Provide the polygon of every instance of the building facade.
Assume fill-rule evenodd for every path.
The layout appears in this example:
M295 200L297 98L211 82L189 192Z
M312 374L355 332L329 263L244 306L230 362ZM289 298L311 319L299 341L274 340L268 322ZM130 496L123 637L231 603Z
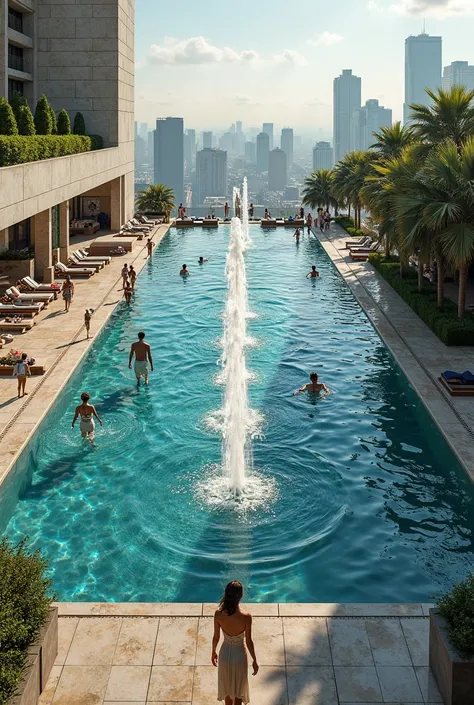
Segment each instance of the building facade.
M202 133L202 148L205 149L212 149L213 145L213 135L212 131L207 131Z
M283 128L281 134L280 147L285 153L287 157L287 166L289 170L293 164L294 144L294 133L292 128Z
M183 202L184 196L184 118L168 117L166 118L157 118L154 143L154 184L164 184L173 190L176 204Z
M443 89L448 90L456 85L464 87L469 90L474 90L474 66L469 64L467 61L457 61L452 63L448 66L444 67L443 78Z
M438 36L431 36L424 33L419 35L408 37L405 42L405 83L404 124L410 122L411 117L410 104L430 105L431 101L425 89L435 90L441 88L442 82L442 38Z
M84 114L87 133L103 136L105 148L100 150L0 168L0 247L10 249L28 247L34 250L34 269L36 277L50 282L54 276L53 259L67 262L69 249L69 229L72 218L94 220L98 212L103 213L112 229L117 230L134 212L134 0L85 0L79 4L49 0L0 0L0 95L5 96L13 89L26 95L33 112L38 95L45 93L56 112L65 107L73 121L76 111ZM21 60L21 54L7 50L10 45L24 48L22 72L19 63L8 65L8 54Z
M334 151L329 142L322 141L317 143L313 149L313 171L317 171L321 169L329 170L334 166Z
M245 157L247 161L251 164L255 164L256 162L256 144L257 143L248 141L246 142L245 143Z
M392 126L392 110L379 105L379 100L371 99L366 101L365 106L354 110L351 128L351 151L358 150L366 151L373 145L375 140L374 133L379 131L381 127Z
M269 191L284 191L287 185L287 155L282 149L276 148L269 152Z
M227 197L228 185L228 177L227 152L217 149L205 149L198 152L196 156L196 176L197 198L197 204L202 205L207 197Z
M267 172L269 168L270 139L268 133L262 132L257 135L256 142L256 152L257 172Z
M262 130L262 132L266 133L269 137L269 149L273 151L274 143L274 124L272 123L263 123Z
M342 75L334 79L333 125L335 162L339 162L351 149L351 127L354 110L361 107L361 79L353 74L351 69L342 70Z

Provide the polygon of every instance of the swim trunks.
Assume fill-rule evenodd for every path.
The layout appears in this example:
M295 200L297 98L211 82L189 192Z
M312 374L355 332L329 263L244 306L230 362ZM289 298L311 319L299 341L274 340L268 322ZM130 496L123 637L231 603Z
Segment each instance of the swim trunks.
M139 378L143 375L146 379L148 376L148 366L147 361L138 361L136 360L134 365L134 369L136 377Z

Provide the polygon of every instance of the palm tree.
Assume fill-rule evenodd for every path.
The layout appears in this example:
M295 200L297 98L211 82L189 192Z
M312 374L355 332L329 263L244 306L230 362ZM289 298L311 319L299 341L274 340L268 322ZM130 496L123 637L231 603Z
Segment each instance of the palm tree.
M366 178L373 172L373 160L374 156L373 152L367 151L354 151L346 155L336 166L334 170L334 192L339 201L349 204L349 210L351 203L354 207L355 215L355 224L356 228L360 228L361 220L361 210L364 204L362 198L362 190L364 186Z
M412 115L413 127L415 134L421 141L430 145L436 145L445 139L452 139L459 150L462 145L474 132L474 91L470 91L462 86L453 86L450 90L444 90L440 89L435 92L428 89L426 91L432 102L430 106L416 104L410 105Z
M332 206L337 208L337 201L334 195L333 186L333 174L332 170L321 169L313 172L305 181L302 204L312 209L319 207L324 206L328 209Z
M163 184L150 185L142 191L138 193L136 201L137 210L155 213L165 213L167 222L168 222L172 211L175 206L175 197L172 189Z
M400 120L391 126L382 127L380 131L372 133L376 140L370 149L376 150L381 160L385 160L400 157L404 149L414 143L415 139L415 135L412 127L406 126L402 126Z

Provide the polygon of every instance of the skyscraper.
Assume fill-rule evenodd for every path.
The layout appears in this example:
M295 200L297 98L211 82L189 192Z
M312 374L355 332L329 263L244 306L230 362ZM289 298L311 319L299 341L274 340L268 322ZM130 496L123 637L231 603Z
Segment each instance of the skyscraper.
M280 144L281 148L285 153L287 157L287 167L290 169L293 163L294 141L294 134L292 128L283 128L281 134L281 139Z
M334 165L334 151L329 142L319 141L313 149L313 170L317 171L321 169L331 169Z
M189 147L190 153L191 165L194 166L196 158L196 133L195 129L187 129L186 132L189 137Z
M174 190L176 205L184 200L184 118L166 117L168 118L157 118L154 145L154 184L162 183Z
M203 149L211 149L212 147L213 139L213 135L212 131L207 131L202 133L203 145Z
M426 89L436 90L442 86L442 36L431 36L424 33L417 36L409 36L405 42L405 89L404 120L405 124L410 121L410 104L431 105L431 100L426 93Z
M281 149L277 148L269 152L269 191L284 191L287 184L287 154Z
M264 172L268 171L269 167L269 151L270 139L268 133L262 132L257 135L256 142L256 147L257 169L258 172Z
M145 122L141 122L140 125L139 131L139 135L142 139L146 141L148 132L148 124Z
M197 201L201 205L208 196L218 196L227 197L228 180L227 161L227 152L216 149L205 149L198 152L196 156L196 171Z
M242 121L236 121L236 131L238 135L241 135L243 131L243 128Z
M448 90L455 85L463 86L470 90L474 90L474 65L469 65L467 61L457 61L452 63L448 66L444 67L443 80L443 89Z
M379 131L381 127L392 126L392 110L379 105L379 101L375 99L366 100L365 106L354 110L351 128L351 151L356 150L367 150L375 143L374 132Z
M334 98L333 111L334 133L334 149L336 163L340 160L350 151L351 133L351 126L354 109L361 107L361 79L353 75L350 69L342 70L342 75L334 79Z
M245 142L245 157L251 164L255 164L256 162L256 143L254 142L247 142L249 141Z
M272 123L263 123L262 131L267 134L268 134L269 138L269 149L273 151L274 139L274 124Z

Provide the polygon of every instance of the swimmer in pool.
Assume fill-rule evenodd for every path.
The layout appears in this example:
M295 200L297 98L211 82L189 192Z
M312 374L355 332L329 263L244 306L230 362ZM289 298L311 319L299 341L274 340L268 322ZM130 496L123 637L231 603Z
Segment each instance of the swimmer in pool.
M293 394L297 395L305 391L312 393L319 394L323 392L322 396L328 396L330 393L330 389L323 383L318 383L318 374L314 372L310 372L310 378L311 382L309 384L305 384Z
M202 263L208 262L208 260L203 258L204 257L200 256L198 262L198 264L204 264Z
M183 264L179 274L182 276L186 276L190 275L190 273L188 269L186 264Z
M294 236L296 239L296 244L299 244L300 240L300 230L299 228L295 230Z
M306 278L319 278L319 273L316 269L316 266L314 265L313 264L311 272L309 272L306 276Z

